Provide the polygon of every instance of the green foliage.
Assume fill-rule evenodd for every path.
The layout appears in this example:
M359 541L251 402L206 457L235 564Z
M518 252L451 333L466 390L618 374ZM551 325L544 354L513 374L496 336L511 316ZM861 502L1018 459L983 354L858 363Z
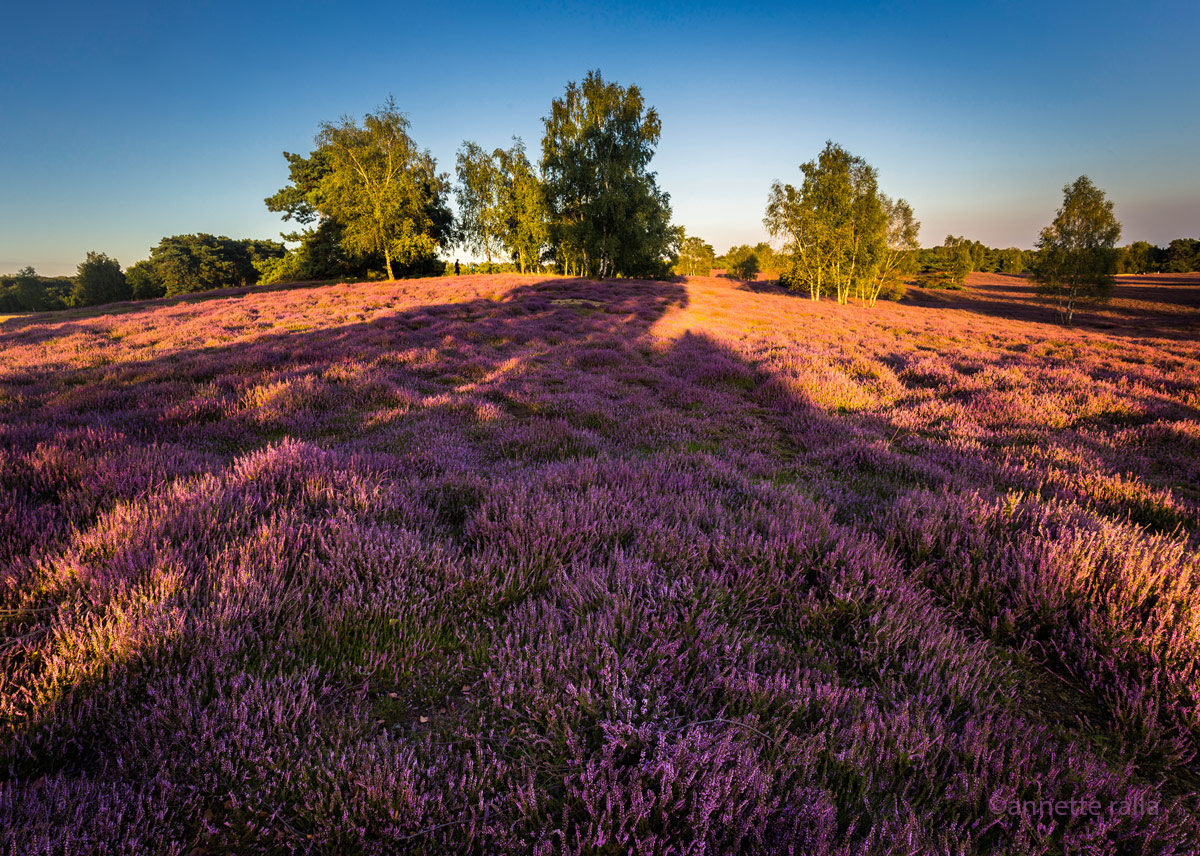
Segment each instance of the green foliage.
M727 275L733 278L746 281L755 279L760 268L758 258L753 248L746 245L734 246L722 257L721 261L727 272Z
M922 252L921 257L923 277L921 285L933 288L961 288L967 275L976 269L976 264L984 255L975 250L975 243L963 237L947 235L942 245Z
M254 263L263 283L312 281L341 279L350 280L366 278L369 270L383 268L383 259L379 256L357 256L347 253L343 244L341 227L333 221L325 219L315 228L285 235L285 239L299 242L298 246L288 250L281 257L264 259Z
M85 261L78 265L71 297L71 306L88 306L128 300L132 295L118 261L98 252L88 252Z
M549 240L546 200L543 185L528 159L523 141L514 137L514 144L507 150L496 149L493 156L500 174L500 239L522 273L540 269L542 253Z
M661 122L654 108L646 108L639 87L606 83L598 71L589 71L582 84L568 83L563 98L553 100L550 117L544 118L543 169L553 255L563 272L595 276L668 276L670 256L674 255L681 235L670 224L669 195L657 188L655 175L648 167L661 133Z
M134 280L146 296L175 295L254 284L260 280L260 267L268 260L282 258L285 251L282 244L268 240L246 239L239 240L201 233L165 237L153 248L144 273L140 271Z
M715 265L715 253L712 246L696 236L687 236L680 243L675 271L678 275L693 276L708 276Z
M157 267L152 260L143 260L127 268L125 272L127 282L131 290L131 295L134 300L154 299L166 295L166 290Z
M866 294L875 287L869 284L876 279L886 250L888 220L878 188L877 171L863 160L830 140L816 160L800 165L804 178L800 189L775 182L771 188L764 223L773 236L784 236L787 241L786 252L791 256L781 278L790 288L806 290L815 301L824 293L832 293L840 304L848 302L852 294Z
M1120 236L1121 226L1114 216L1112 201L1084 175L1065 187L1063 204L1052 223L1042 230L1038 243L1039 257L1033 276L1039 292L1053 302L1065 323L1070 324L1077 306L1107 300L1113 285L1117 262L1116 243Z
M457 156L456 170L458 181L455 190L458 209L459 239L468 250L482 254L490 269L494 252L498 249L504 214L501 201L503 176L495 158L473 141L465 141Z
M1014 247L996 251L996 269L1000 272L1012 274L1018 274L1026 272L1028 268L1027 254L1021 249Z
M11 313L35 311L49 311L63 309L70 305L70 296L75 284L71 277L47 277L38 275L33 268L27 266L15 274L0 276L0 313Z
M436 161L427 150L419 150L408 133L409 123L390 97L376 112L365 115L362 128L347 115L335 123L325 122L316 138L317 147L327 152L328 170L322 177L313 207L337 221L343 228L342 242L351 251L383 254L388 280L395 279L394 259L403 268L427 263L450 237L452 218L445 203L449 188L448 176L436 172Z
M875 275L869 278L863 277L858 280L858 297L865 306L874 306L881 295L888 299L900 299L905 293L904 279L915 270L919 248L918 237L920 224L915 218L910 204L904 199L893 200L881 193L879 197L886 225L883 243L875 264Z
M19 271L14 279L13 288L14 297L19 307L24 311L41 312L51 308L51 303L44 284L33 267L27 266Z
M1200 271L1200 240L1195 239L1179 238L1171 241L1165 252L1163 271L1171 273L1182 273Z
M361 127L350 117L320 124L315 150L306 157L284 151L289 167L289 185L265 200L268 210L283 212L284 219L306 224L318 222L320 226L284 238L301 242L293 257L279 264L263 264L263 273L274 282L294 276L307 279L341 275L367 274L380 262L390 280L399 274L421 274L441 269L435 252L451 240L453 219L447 204L449 177L436 171L436 161L428 151L419 149L408 133L409 123L391 98L374 113L367 114ZM343 250L341 254L331 252L329 241L335 234Z

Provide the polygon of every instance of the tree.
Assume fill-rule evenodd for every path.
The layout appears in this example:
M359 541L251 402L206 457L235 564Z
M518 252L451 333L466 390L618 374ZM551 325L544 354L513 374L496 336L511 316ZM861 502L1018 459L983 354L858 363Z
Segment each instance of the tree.
M964 237L947 235L942 245L922 253L924 258L925 284L932 287L957 289L962 286L968 274L973 271L975 262L972 252L973 243Z
M72 306L88 306L127 300L131 298L131 292L117 260L110 258L104 253L88 252L85 261L78 265L71 297Z
M918 236L920 224L915 218L910 204L904 199L893 200L882 193L879 197L886 224L886 229L879 256L875 262L875 275L871 278L859 278L859 298L863 305L873 307L882 293L903 295L903 278L913 270L919 249Z
M14 297L21 308L27 311L38 312L45 311L50 308L50 301L44 284L32 266L28 266L19 270L13 282Z
M458 220L461 241L469 251L482 253L490 271L494 249L498 249L503 217L501 198L502 188L502 175L496 159L473 141L464 141L463 146L458 153L456 169L458 180L455 191L458 207Z
M540 268L542 252L548 240L547 209L543 185L527 157L523 140L515 138L509 150L497 149L493 156L500 172L500 239L523 273Z
M132 299L137 300L151 299L165 296L166 290L157 267L152 260L142 260L127 268L125 272L127 282L130 286Z
M676 272L682 275L691 276L701 275L708 276L714 267L715 253L713 247L697 236L688 236L683 239L680 245L676 267Z
M1165 262L1163 268L1164 272L1183 273L1200 270L1200 240L1196 239L1180 238L1171 240L1165 252Z
M755 279L759 269L759 260L753 248L747 245L739 245L731 248L720 260L721 264L725 267L728 276L742 281Z
M314 229L284 238L318 243L334 233L352 261L367 263L373 258L381 258L388 278L395 279L396 265L408 272L436 270L436 250L450 241L453 219L446 202L449 191L449 176L436 172L436 161L427 150L419 150L408 133L409 123L391 98L375 112L365 115L362 128L347 115L335 123L323 122L315 139L317 148L307 157L285 152L289 164L290 184L266 200L267 207L303 224L333 221L323 234L313 235Z
M1071 324L1078 305L1106 301L1113 285L1117 259L1116 243L1121 233L1121 225L1115 218L1112 201L1084 175L1065 187L1063 203L1052 223L1042 230L1037 245L1039 257L1033 276L1038 292L1052 301L1066 324Z
M646 108L639 87L604 82L599 71L590 71L580 86L570 81L562 98L553 100L550 116L544 118L543 157L542 166L554 255L564 272L577 271L586 276L662 276L667 274L667 259L676 249L680 233L670 226L669 196L656 186L656 174L647 169L661 134L661 122L654 108Z
M784 236L791 259L783 278L790 288L806 288L815 301L827 290L832 291L839 303L846 303L863 282L874 278L886 238L887 221L878 190L877 171L863 160L830 140L817 158L800 166L804 180L799 189L776 182L772 185L764 223L772 236Z
M1143 274L1158 271L1158 258L1162 251L1157 247L1145 241L1137 241L1120 250L1118 258L1118 273Z
M1024 273L1026 269L1026 253L1019 248L1011 247L998 251L997 256L997 268L1000 272L1014 274Z
M159 291L169 296L237 286L253 285L260 280L260 270L268 260L283 258L285 251L283 245L277 242L252 239L237 240L222 236L200 233L165 237L151 250L150 265L153 269L153 277L138 271L134 283L140 289L149 289L148 295L156 296Z

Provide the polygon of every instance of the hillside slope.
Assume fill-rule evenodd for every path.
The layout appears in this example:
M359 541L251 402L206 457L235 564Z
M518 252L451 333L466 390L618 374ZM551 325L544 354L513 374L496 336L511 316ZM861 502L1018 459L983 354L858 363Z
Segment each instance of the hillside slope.
M1014 277L975 277L966 291L926 293L872 310L806 301L769 285L700 278L675 283L484 276L245 292L124 306L90 318L17 318L0 328L0 850L5 853L516 852L653 853L1190 853L1200 846L1200 560L1200 353L1196 283L1123 285L1113 307L1063 330Z

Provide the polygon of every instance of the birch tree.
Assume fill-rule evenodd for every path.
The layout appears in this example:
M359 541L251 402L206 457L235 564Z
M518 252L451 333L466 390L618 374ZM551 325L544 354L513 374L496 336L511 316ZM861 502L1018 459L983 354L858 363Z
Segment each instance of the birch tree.
M1071 324L1078 306L1106 301L1110 296L1117 264L1116 243L1121 235L1121 225L1115 218L1112 201L1086 176L1081 176L1074 182L1063 187L1063 204L1052 223L1043 229L1037 242L1038 258L1033 277L1039 293L1051 300L1065 323Z
M494 252L499 249L504 215L502 208L502 174L495 158L473 141L464 141L462 149L458 152L456 170L458 181L455 192L457 202L460 239L467 249L483 255L490 271Z
M437 173L435 160L427 150L420 150L409 134L409 123L390 97L383 106L365 116L361 127L348 115L338 121L321 123L316 139L317 149L307 159L291 155L293 185L267 201L304 222L304 217L331 220L338 225L342 244L351 252L382 255L389 280L395 278L394 263L406 265L431 257L449 238L452 219L445 201L449 190L448 175Z
M554 254L565 271L603 278L618 275L658 275L667 273L667 259L679 241L679 231L670 226L669 196L657 187L655 174L648 167L661 134L661 122L654 107L647 108L639 87L606 83L598 71L590 71L581 84L569 83L562 98L553 100L550 116L544 118L542 167Z
M843 305L876 277L886 242L887 220L878 188L877 171L864 160L830 141L816 159L800 165L804 178L800 188L775 182L770 191L764 224L773 237L785 237L785 251L792 257L783 278L791 288L805 288L814 301L828 291Z

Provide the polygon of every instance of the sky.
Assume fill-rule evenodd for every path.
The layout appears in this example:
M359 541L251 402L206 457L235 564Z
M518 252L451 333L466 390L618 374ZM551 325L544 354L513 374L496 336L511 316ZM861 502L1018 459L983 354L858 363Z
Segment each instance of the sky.
M1085 173L1113 199L1125 241L1200 237L1200 72L1193 41L1200 30L1200 2L1180 2L812 3L769 4L637 2L525 4L312 2L61 3L50 0L8 7L0 63L0 274L31 264L44 275L71 274L89 250L105 252L126 266L146 257L163 236L196 232L270 239L291 228L261 202L288 182L283 151L309 153L320 121L372 111L391 94L411 122L411 134L449 172L465 138L492 149L520 135L536 155L551 101L593 68L622 85L637 84L662 118L662 136L652 166L673 204L673 220L718 249L767 239L761 222L771 181L800 182L799 168L832 139L878 168L881 190L912 203L927 247L954 233L995 246L1031 247L1062 201L1062 186Z

